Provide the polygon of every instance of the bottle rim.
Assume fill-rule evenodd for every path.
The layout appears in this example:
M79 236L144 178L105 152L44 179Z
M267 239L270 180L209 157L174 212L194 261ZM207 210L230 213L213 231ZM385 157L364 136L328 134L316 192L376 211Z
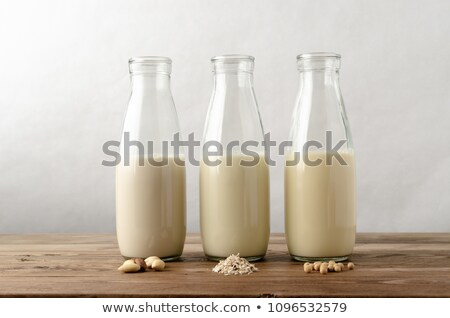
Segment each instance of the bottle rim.
M136 63L149 64L157 64L162 63L171 64L172 62L172 60L170 58L162 56L139 56L135 57L131 57L129 60L129 63L132 64Z
M340 59L341 57L341 55L337 53L331 52L314 52L310 53L304 53L297 55L297 60L312 59L318 59L335 58Z
M172 65L172 61L170 58L161 56L139 56L137 57L133 57L129 59L129 71L131 75L148 75L152 76L157 74L166 75L170 76L171 72Z
M225 55L221 55L215 56L211 58L211 62L235 63L235 62L244 61L252 61L252 63L255 59L254 57L250 55L232 54L227 54Z

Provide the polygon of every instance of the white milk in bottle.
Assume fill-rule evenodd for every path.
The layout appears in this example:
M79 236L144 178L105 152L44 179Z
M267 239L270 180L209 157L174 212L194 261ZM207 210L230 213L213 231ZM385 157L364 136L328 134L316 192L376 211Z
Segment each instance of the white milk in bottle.
M170 144L179 132L178 120L170 87L171 59L164 57L150 57L131 58L129 62L132 91L124 124L120 148L121 162L116 167L116 230L120 252L124 258L146 258L150 256L157 256L166 260L177 259L182 253L186 234L185 189L185 169L184 158L170 147L164 147L164 143Z
M351 133L339 85L340 54L331 53L308 53L297 56L297 65L300 77L297 101L293 116L290 134L292 145L286 154L285 175L285 231L289 252L294 259L301 261L330 260L341 261L347 259L352 253L355 242L356 222L355 195L355 160Z

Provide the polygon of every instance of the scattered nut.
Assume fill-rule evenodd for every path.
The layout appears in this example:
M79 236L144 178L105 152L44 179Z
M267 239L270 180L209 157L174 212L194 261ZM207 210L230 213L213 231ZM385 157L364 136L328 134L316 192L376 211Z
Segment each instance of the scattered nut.
M320 266L320 273L324 275L327 274L328 270L328 264L326 263L322 263Z
M331 260L328 262L322 262L318 261L313 263L305 262L303 265L304 272L309 273L313 271L319 271L322 275L326 275L329 272L340 272L344 271L345 267L344 263L341 262L337 263L335 261ZM353 270L355 267L354 263L350 262L346 264L349 270Z
M135 258L126 260L117 270L121 271L125 273L131 273L140 271L144 271L148 269L153 269L159 271L164 269L165 267L165 262L160 259L160 258L156 256L152 256L145 259L141 258Z
M151 256L147 258L146 257L145 262L147 266L147 268L152 268L152 265L155 260L159 260L161 259L157 256Z
M308 263L305 263L304 266L304 271L307 273L311 273L313 269L313 265Z
M157 270L155 271L160 271L164 269L165 267L165 262L160 259L156 259L158 260L153 261L152 265L152 269Z
M124 266L124 265L131 264L135 264L133 260L131 259L127 259L129 260L125 260L123 264L117 269L120 270L120 268Z
M316 272L317 271L320 269L321 263L322 262L315 262L313 266L313 268Z
M144 260L145 259L140 258L137 258L133 259L134 263L140 266L140 270L143 271L145 271L147 268L148 267Z
M129 259L131 260L127 260L117 269L125 273L130 273L137 272L141 269L140 265L137 264L133 261L135 260Z

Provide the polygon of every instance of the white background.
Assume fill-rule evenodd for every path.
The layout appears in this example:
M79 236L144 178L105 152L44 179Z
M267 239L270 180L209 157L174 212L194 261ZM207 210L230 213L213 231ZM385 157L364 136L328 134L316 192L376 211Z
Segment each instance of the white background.
M0 232L112 232L115 228L114 193L114 168L101 167L103 142L112 139L119 140L129 94L128 57L143 55L161 55L173 58L172 88L184 136L193 131L200 139L212 88L210 58L218 54L241 53L255 56L255 88L265 129L279 141L287 138L297 87L296 55L303 52L332 51L342 54L341 85L353 134L357 157L358 197L358 231L450 231L450 1L360 1L241 1L237 0L209 1L99 1L30 1L1 1L0 13ZM271 169L271 220L273 232L283 232L283 168L281 164ZM198 232L198 168L188 167L188 232Z

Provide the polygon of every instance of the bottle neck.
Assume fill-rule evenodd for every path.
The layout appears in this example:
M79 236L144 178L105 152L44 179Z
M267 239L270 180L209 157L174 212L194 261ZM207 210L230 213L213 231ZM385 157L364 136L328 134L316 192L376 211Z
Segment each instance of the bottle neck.
M215 73L214 78L214 86L215 90L238 90L253 89L253 74L246 72L235 72L233 73Z
M297 66L300 73L300 87L302 91L314 90L323 93L329 90L334 90L339 89L339 80L340 58L340 54L332 53L321 52L317 53L309 53L297 55Z
M212 58L213 65L215 89L238 90L252 89L253 85L253 80L254 58L250 56L240 55L225 55Z
M131 77L132 88L133 92L143 93L144 96L146 92L170 90L171 61L168 57L148 56L141 57L137 57L129 59L129 69Z
M153 91L155 90L162 91L166 90L170 91L170 75L166 74L132 74L131 79L131 83L133 92L144 92L149 90Z
M299 85L302 90L317 90L321 91L326 90L334 90L339 87L339 73L337 69L323 69L319 70L308 70L300 71L299 77L300 77Z
M299 76L300 77L296 108L290 135L293 142L293 150L302 152L306 143L310 141L318 142L320 145L319 149L329 151L329 146L334 147L336 143L345 142L344 149L351 148L351 139L342 98L339 86L339 56L326 53L319 53L315 54L304 54L299 56L298 63Z

